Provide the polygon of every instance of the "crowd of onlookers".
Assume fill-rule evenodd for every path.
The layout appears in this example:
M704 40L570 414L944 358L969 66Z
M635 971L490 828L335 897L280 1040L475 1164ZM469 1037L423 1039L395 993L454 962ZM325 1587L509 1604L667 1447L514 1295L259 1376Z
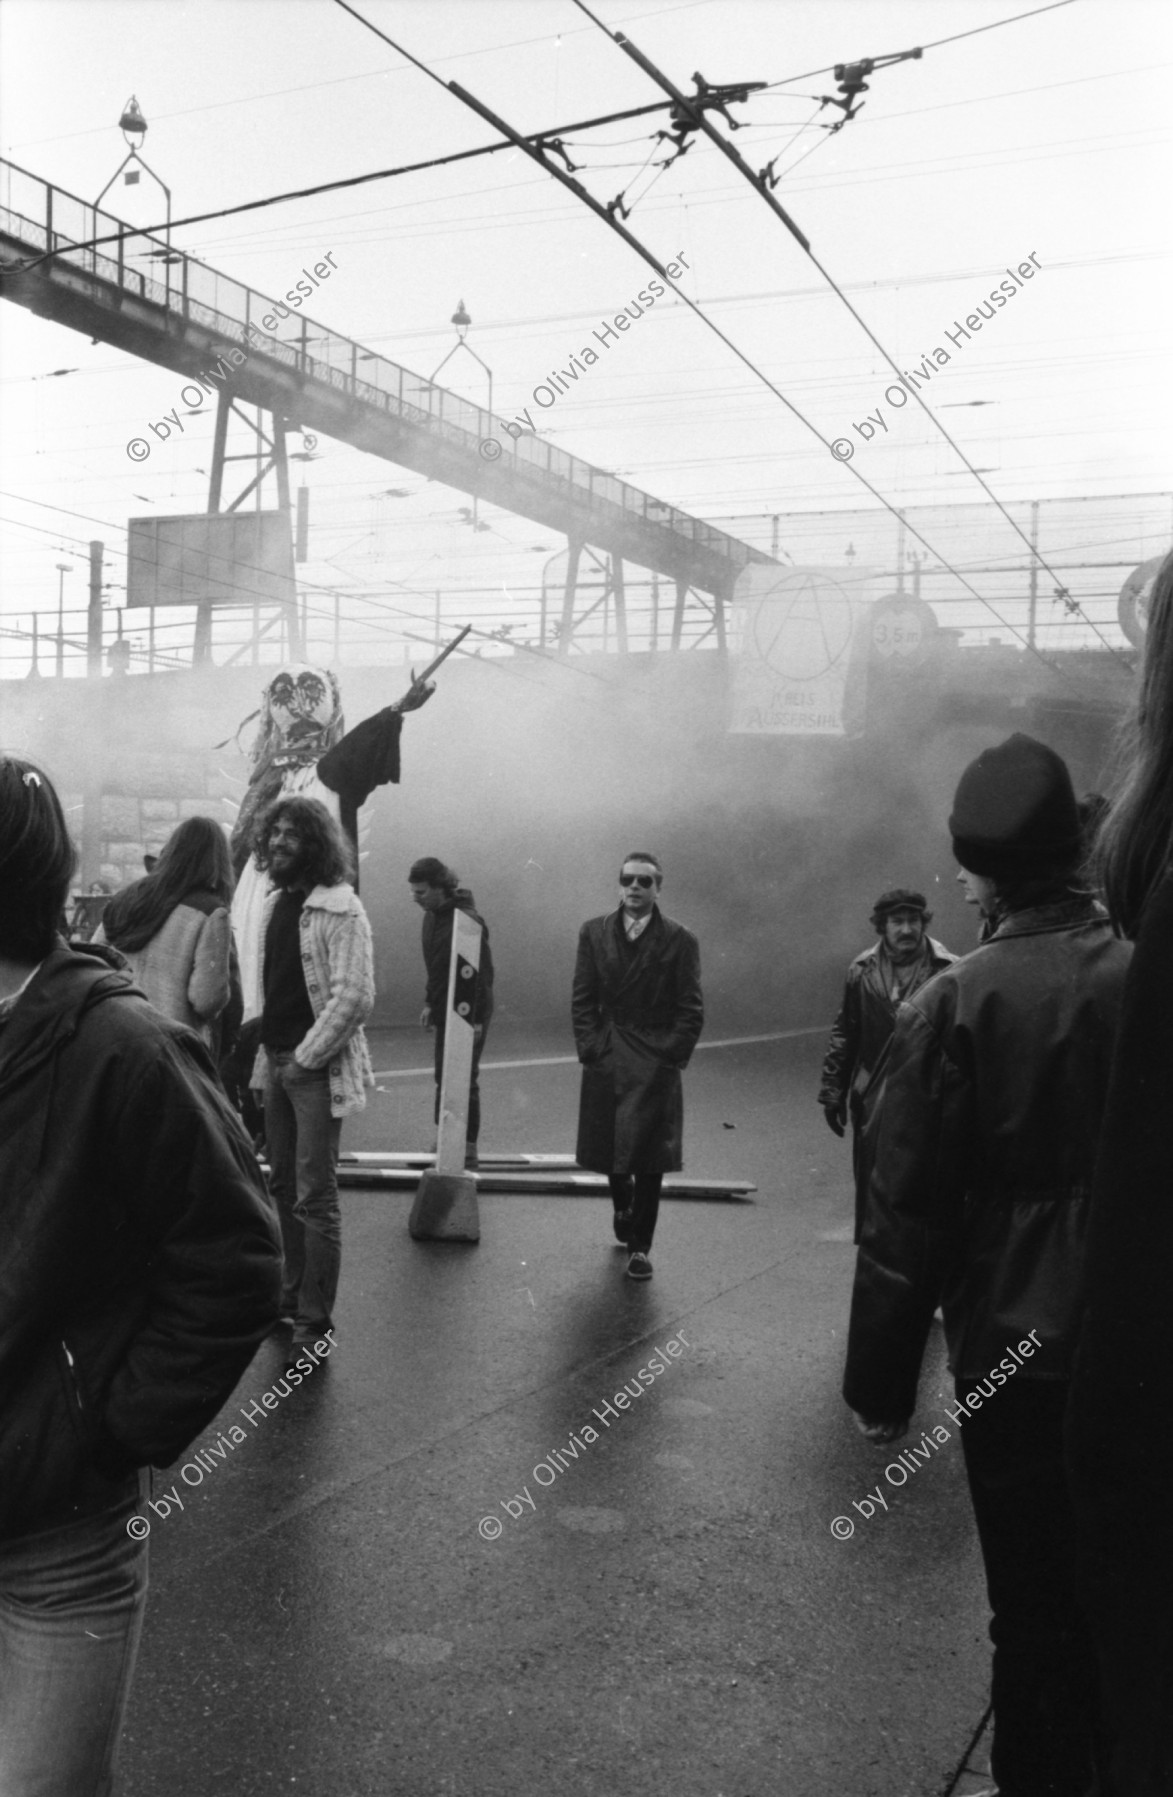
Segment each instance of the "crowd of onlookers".
M1173 1086L1173 555L1155 585L1138 691L1113 798L1098 824L1093 863L1067 766L1047 745L1020 733L982 753L963 773L947 825L967 893L982 915L979 948L958 958L928 937L924 895L894 887L874 907L878 943L853 965L819 1097L836 1135L853 1123L858 1252L844 1391L862 1434L883 1448L907 1432L935 1316L943 1316L958 1422L993 1614L993 1769L1001 1797L1172 1797L1173 1778L1173 1436L1166 1422L1173 1256L1173 1135L1163 1111ZM206 817L182 822L143 877L118 893L90 892L74 915L92 941L61 933L77 858L53 783L29 761L0 755L0 1793L8 1797L108 1794L145 1601L147 1544L135 1525L153 1467L170 1466L218 1413L264 1336L290 1325L295 1352L332 1333L340 1247L336 1175L339 1127L371 1079L362 1026L374 1000L372 945L345 833L318 799L278 794L249 827L258 870L268 882L252 990L241 980L231 920L233 874L224 830ZM660 913L661 863L642 851L623 861L617 910L582 927L572 1013L584 1078L577 1159L607 1173L630 1277L646 1279L662 1171L680 1165L680 1076L703 1022L696 938ZM411 893L425 913L426 1017L437 1026L454 911L473 902L444 864L429 857L411 867ZM236 1055L235 1088L262 1093L270 1184L220 1074ZM482 1047L491 994L465 1005Z

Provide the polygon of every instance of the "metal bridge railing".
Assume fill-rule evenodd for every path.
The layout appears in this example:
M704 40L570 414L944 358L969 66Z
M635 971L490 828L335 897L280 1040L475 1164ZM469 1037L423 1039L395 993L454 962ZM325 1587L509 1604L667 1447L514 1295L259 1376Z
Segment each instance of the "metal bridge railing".
M503 448L497 464L571 490L599 509L615 508L629 519L661 527L740 568L760 555L737 539L534 436L513 437L496 417L474 404L182 252L173 251L165 239L142 232L6 160L0 158L0 230L34 254L54 249L56 262L75 267L187 321L202 325L252 357L268 358L346 395L430 430L465 450L476 451L483 440L494 437ZM248 335L268 315L277 321L259 346ZM68 247L118 232L117 242L86 250ZM158 263L158 274L136 266L144 261Z

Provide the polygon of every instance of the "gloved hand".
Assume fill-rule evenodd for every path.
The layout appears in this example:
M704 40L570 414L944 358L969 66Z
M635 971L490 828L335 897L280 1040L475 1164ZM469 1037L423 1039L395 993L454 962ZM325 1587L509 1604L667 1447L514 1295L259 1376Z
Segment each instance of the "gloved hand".
M837 1137L842 1138L845 1134L846 1121L844 1113L840 1106L833 1104L826 1104L822 1107L828 1126Z
M414 678L407 692L388 709L403 713L417 710L427 702L436 690L434 682L420 682Z

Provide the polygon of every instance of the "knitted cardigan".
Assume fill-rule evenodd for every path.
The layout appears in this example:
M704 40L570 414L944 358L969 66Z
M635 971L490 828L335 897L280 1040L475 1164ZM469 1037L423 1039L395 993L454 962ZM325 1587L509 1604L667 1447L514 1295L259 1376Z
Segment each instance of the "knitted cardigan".
M332 1115L341 1116L366 1106L365 1087L375 1083L362 1024L373 1008L375 995L372 936L366 914L353 888L345 883L332 887L316 886L307 896L300 916L300 948L304 979L316 1021L293 1053L298 1064L310 1070L328 1066ZM266 899L262 925L262 948L257 970L257 991L253 994L257 1015L263 1010L263 992L259 989L263 973L264 941L279 893L276 889ZM264 1048L258 1052L250 1084L263 1090L267 1082L268 1064Z
M230 998L230 926L228 912L222 905L180 902L151 940L139 951L122 951L132 978L159 1012L196 1030L207 1045L212 1044L214 1019L224 1010ZM100 924L93 941L103 944L108 939Z

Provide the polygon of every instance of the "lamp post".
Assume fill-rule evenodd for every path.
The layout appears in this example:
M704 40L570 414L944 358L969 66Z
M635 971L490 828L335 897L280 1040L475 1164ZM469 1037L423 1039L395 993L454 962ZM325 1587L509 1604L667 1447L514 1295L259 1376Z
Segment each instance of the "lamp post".
M172 200L171 191L150 166L145 163L139 152L148 127L136 97L132 95L124 107L118 123L130 151L94 202L95 212L120 174L124 174L124 185L138 185L140 180L140 170L145 170L161 189L166 201L166 228L165 248L161 255L157 252L150 252L164 263L165 288L169 305L170 263L183 259L171 252L171 230ZM127 168L130 163L137 163L139 167Z
M65 574L74 571L71 564L59 563L55 565L59 573L59 593L57 638L55 672L57 678L64 678L64 627L63 590Z
M450 321L457 329L457 342L442 360L430 378L430 382L434 383L439 372L461 348L476 361L486 374L488 387L488 426L491 431L493 404L493 376L488 364L466 343L467 333L472 321L462 298ZM471 522L475 530L478 522L478 500L474 492ZM488 436L487 430L481 435Z

